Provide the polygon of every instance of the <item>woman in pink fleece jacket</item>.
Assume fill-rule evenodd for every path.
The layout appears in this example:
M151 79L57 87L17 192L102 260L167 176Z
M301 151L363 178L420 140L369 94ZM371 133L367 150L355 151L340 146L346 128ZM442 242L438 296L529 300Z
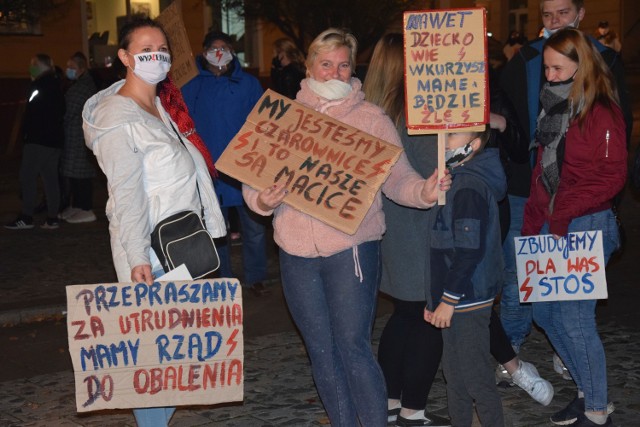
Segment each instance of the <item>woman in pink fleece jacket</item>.
M250 208L261 215L274 214L274 239L279 246L283 290L292 316L304 339L311 361L314 379L320 396L333 426L352 426L358 424L375 427L387 425L387 402L384 379L371 348L371 335L380 276L380 241L385 230L381 193L377 193L371 207L354 235L344 233L282 202L288 191L283 185L277 185L258 192L244 185L243 194ZM354 36L342 30L330 28L319 35L310 45L307 60L307 79L303 80L296 100L313 109L395 145L401 145L395 126L380 108L364 100L360 81L352 76L358 44ZM437 170L427 181L414 171L403 153L382 188L386 195L398 203L418 208L430 208L437 199ZM440 190L447 190L451 182L447 175L440 183Z

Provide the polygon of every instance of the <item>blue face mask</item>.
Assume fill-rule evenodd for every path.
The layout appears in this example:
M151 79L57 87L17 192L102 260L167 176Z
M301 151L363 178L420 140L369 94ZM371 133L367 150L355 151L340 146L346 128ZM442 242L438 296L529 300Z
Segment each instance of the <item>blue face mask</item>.
M76 80L77 78L77 72L76 70L71 68L67 68L65 74L66 72L66 77L70 80Z
M546 40L547 39L552 35L563 28L556 28L558 29L549 30L545 27L543 30L543 36ZM579 24L579 15L577 15L575 19L565 27L564 28L578 28Z

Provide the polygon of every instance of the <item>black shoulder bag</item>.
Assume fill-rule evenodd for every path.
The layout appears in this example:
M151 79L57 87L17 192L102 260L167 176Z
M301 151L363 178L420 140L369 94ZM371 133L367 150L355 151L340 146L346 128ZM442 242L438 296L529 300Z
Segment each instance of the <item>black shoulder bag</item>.
M201 213L187 210L176 213L160 221L156 226L151 234L151 245L162 265L165 273L185 263L189 272L194 279L205 277L219 268L220 262L213 239L203 223L204 211L197 181L196 186L201 207ZM174 127L180 141L188 152L187 148Z

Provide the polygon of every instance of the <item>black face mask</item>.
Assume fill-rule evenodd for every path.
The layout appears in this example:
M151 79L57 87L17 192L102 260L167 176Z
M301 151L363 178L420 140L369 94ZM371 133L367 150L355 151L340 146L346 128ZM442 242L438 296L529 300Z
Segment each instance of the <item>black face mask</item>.
M553 82L548 82L550 87L566 85L571 84L574 82L574 78L577 72L577 68L573 75L569 78L563 81Z
M277 56L272 59L272 67L275 68L279 69L282 68L282 64L279 58Z

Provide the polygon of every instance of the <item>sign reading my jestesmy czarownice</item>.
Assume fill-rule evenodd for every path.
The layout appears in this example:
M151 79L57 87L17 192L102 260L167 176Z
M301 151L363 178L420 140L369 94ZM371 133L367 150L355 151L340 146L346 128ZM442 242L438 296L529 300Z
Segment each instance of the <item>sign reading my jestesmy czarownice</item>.
M311 109L268 89L255 106L244 125L227 147L216 163L217 169L258 190L284 182L289 192L283 202L343 232L351 234L355 232L368 211L380 187L384 182L401 153L402 148L377 138L326 115Z

